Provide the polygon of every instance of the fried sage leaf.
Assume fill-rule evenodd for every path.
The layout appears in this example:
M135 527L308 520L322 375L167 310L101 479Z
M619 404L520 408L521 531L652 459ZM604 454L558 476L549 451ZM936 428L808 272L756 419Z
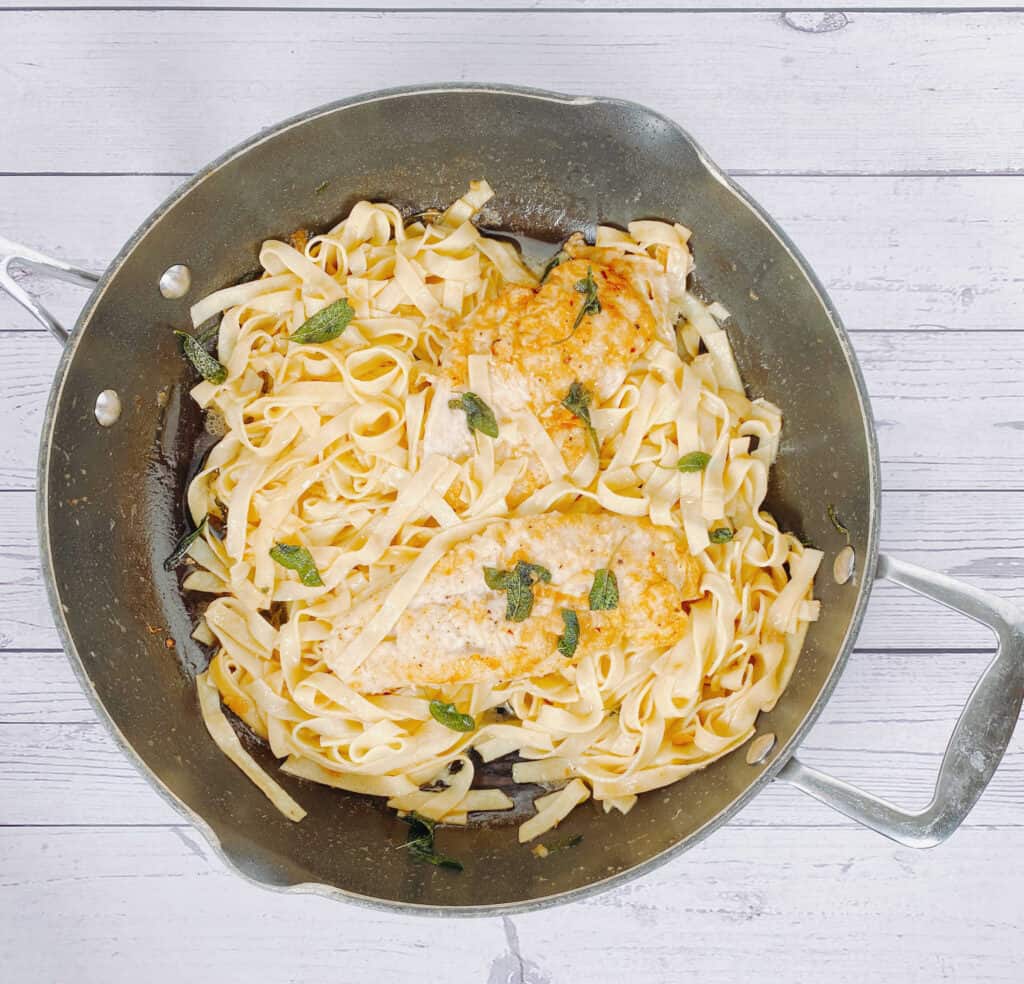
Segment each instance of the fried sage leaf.
M304 547L295 545L276 543L269 552L272 559L281 566L298 572L301 583L308 587L323 587L323 582L310 552Z
M215 317L204 327L199 330L195 336L196 340L202 345L206 347L214 343L219 338L219 323Z
M454 731L461 732L470 732L476 730L476 724L474 719L471 715L459 713L454 704L445 703L437 699L432 699L429 704L429 708L431 715L437 722Z
M487 586L493 590L506 590L510 582L515 576L513 572L506 571L502 571L496 568L484 566L484 572L485 582Z
M484 577L486 585L493 590L505 590L507 599L506 618L514 622L522 622L530 615L534 603L533 586L540 581L547 583L551 582L551 572L541 565L521 561L517 561L512 571L504 571L491 567L484 567Z
M183 331L177 330L173 333L182 339L184 353L195 370L207 381L216 385L222 384L227 379L227 369L212 355L205 349L199 340Z
M457 871L463 871L463 865L458 860L437 853L434 844L436 821L431 820L412 811L400 818L411 826L405 846L413 857L418 861Z
M316 344L328 342L340 336L354 316L354 311L347 299L343 298L327 306L307 320L289 337L290 341L302 344Z
M575 332L585 316L601 313L602 307L598 294L597 285L593 277L592 268L588 266L586 277L579 280L574 284L574 290L584 295L583 303L574 323L572 331Z
M207 524L208 517L204 516L196 529L184 535L177 543L172 552L163 563L164 570L169 572L175 569L184 559L191 545L203 532Z
M551 574L549 570L541 565L521 561L517 561L513 570L513 574L525 582L532 585L540 581L547 583L551 583Z
M515 575L509 582L506 591L507 604L506 609L506 619L513 622L524 622L532 612L534 597L531 583Z
M592 268L588 265L586 277L575 282L574 287L575 291L584 295L583 301L568 335L552 344L561 344L569 340L574 334L586 316L600 313L602 309L596 282L593 277Z
M496 418L490 407L478 396L470 391L460 397L449 400L449 408L454 409L460 409L467 413L467 424L471 430L476 430L492 438L498 438L499 429Z
M561 401L563 406L584 423L596 449L600 452L600 443L595 429L592 423L589 409L592 401L592 394L578 381L574 381L570 386L567 396Z
M550 274L557 266L561 264L566 257L560 249L551 258L547 263L544 268L539 279L539 284L544 284Z
M596 570L593 584L589 596L589 606L592 611L617 609L619 601L619 594L616 576L609 568Z
M576 612L571 609L561 609L561 615L565 629L565 633L558 638L558 652L569 659L574 655L579 643L580 631L579 619Z
M677 470L683 473L691 473L702 472L710 461L712 457L708 454L700 451L694 451L680 457L675 466Z

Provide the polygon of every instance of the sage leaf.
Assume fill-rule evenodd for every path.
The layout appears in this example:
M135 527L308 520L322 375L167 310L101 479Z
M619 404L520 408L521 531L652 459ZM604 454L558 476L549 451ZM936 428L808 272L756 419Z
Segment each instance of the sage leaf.
M211 322L197 332L195 337L198 342L205 347L209 346L217 340L219 336L219 324L216 319L211 319Z
M700 451L694 451L680 457L675 466L677 470L683 473L694 473L703 471L711 459L711 455Z
M579 643L580 627L577 613L571 609L561 609L561 615L565 629L565 633L558 638L558 652L569 659L573 656Z
M436 822L412 811L400 818L411 827L405 845L412 857L418 861L457 871L463 871L463 865L458 860L437 853L434 844Z
M305 321L289 338L290 341L301 344L316 344L328 342L340 336L354 316L354 311L347 299L343 298L330 304Z
M485 582L488 587L494 590L505 590L510 582L515 576L512 572L498 570L497 568L489 567L484 566L484 572Z
M514 575L532 586L539 581L546 583L551 583L551 574L549 570L541 565L521 561L517 561L513 571Z
M476 430L492 438L498 438L499 430L496 418L490 407L478 396L470 391L459 397L449 401L449 408L454 409L460 409L466 412L468 425L471 431Z
M208 517L204 516L196 529L184 535L176 544L172 552L163 563L164 570L169 572L175 569L184 559L191 545L203 532L207 524Z
M476 729L475 719L470 715L459 713L455 705L443 702L437 699L432 699L429 704L429 708L431 715L437 722L454 731L461 732L470 732Z
M308 587L320 587L324 585L310 552L304 547L295 545L276 543L269 552L272 559L281 566L297 572L302 584Z
M734 531L726 527L719 527L710 531L709 535L709 539L712 543L719 544L725 543L731 541L734 535Z
M562 401L562 405L584 423L596 450L600 452L600 443L595 429L592 424L589 407L592 401L592 397L589 391L578 381L574 381L571 385L567 395Z
M539 279L539 284L544 284L549 275L556 267L562 263L565 258L565 254L560 250L551 257L544 268Z
M589 265L586 277L579 280L574 284L574 290L584 295L583 304L577 316L572 329L574 332L585 316L600 313L602 309L597 290L597 285L593 278L592 269Z
M531 583L517 576L511 579L506 589L507 595L506 619L513 622L523 622L531 614L534 601Z
M574 287L575 291L584 295L583 301L568 335L553 344L562 344L573 336L585 317L589 315L600 313L602 308L598 294L597 285L593 277L592 268L588 265L586 277L575 282Z
M517 561L512 571L504 571L491 567L484 567L484 577L486 585L493 590L504 590L506 594L506 619L515 622L522 622L531 614L534 601L532 586L539 582L551 583L551 572L541 565L521 561Z
M589 596L589 606L592 611L617 609L619 601L619 594L616 576L609 568L596 570L593 584Z
M207 381L216 385L222 384L227 379L227 369L212 355L208 352L198 340L186 332L177 330L173 333L182 339L184 353L195 370Z

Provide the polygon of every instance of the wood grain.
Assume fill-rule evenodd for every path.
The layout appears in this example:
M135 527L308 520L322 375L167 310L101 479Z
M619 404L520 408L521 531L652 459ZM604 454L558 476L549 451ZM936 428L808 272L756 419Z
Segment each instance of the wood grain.
M0 829L0 885L6 905L0 925L0 958L14 981L73 980L87 984L144 979L151 983L235 980L257 966L262 981L415 980L442 958L447 981L498 984L618 984L626 977L665 983L691 977L714 984L751 980L772 984L799 981L862 984L865 978L927 984L943 979L984 984L1015 984L1024 952L1015 906L995 903L1024 877L1024 830L962 830L939 853L895 848L870 832L850 830L755 830L730 826L685 855L621 889L557 910L507 918L438 921L362 910L320 898L267 893L227 873L195 833L164 829ZM26 946L44 923L49 931L46 945Z
M537 913L515 919L523 954L553 981L577 981L573 965L586 953L586 981L611 982L645 973L660 981L678 981L681 975L720 984L742 981L826 981L830 984L863 984L865 973L880 980L933 982L940 981L1016 980L1024 942L1016 931L1018 916L1013 908L969 903L1004 893L1024 864L1015 852L1019 833L963 831L937 855L892 847L866 831L765 832L728 828L688 854L619 892L582 903L565 914L566 922ZM558 944L569 924L573 929L572 955Z
M850 179L837 177L744 176L738 180L782 225L823 281L850 331L915 330L1017 330L1023 328L1024 280L1018 265L1024 250L1024 180L1013 177L877 177ZM89 269L103 270L140 223L184 178L177 176L0 176L0 233ZM73 324L86 293L64 283L34 277L25 281L65 324ZM0 295L0 330L44 330L10 300Z
M447 80L522 84L577 94L604 94L639 100L687 126L725 168L792 172L1019 171L1023 129L1019 53L1024 45L1024 20L1012 13L852 13L823 32L793 27L793 19L767 12L589 13L585 22L572 12L520 17L501 12L322 12L308 16L288 11L143 10L5 11L0 38L0 103L8 109L7 131L18 136L0 145L0 172L191 171L254 132L322 102L381 87ZM893 98L879 98L890 79Z

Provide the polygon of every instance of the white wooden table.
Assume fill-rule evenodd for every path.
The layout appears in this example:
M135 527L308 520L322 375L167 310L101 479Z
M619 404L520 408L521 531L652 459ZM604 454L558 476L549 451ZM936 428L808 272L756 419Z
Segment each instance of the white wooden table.
M0 0L0 233L101 270L140 220L190 172L255 130L321 102L383 86L445 80L508 82L636 99L682 122L785 226L822 277L850 328L873 398L884 464L883 548L1024 602L1024 15L1001 2L960 0L902 12L884 3L847 12L768 7L771 0L601 0L463 2L458 14L431 0L286 3L256 0L148 5L127 0ZM9 982L319 981L654 982L1022 981L1024 969L1024 733L1016 736L999 773L966 824L945 846L923 854L895 846L787 788L771 787L730 826L652 875L584 903L517 918L439 921L392 916L314 898L272 894L238 880L117 753L66 665L44 598L33 519L36 446L46 393L59 354L55 343L12 303L0 299L0 981ZM985 630L885 585L877 589L851 666L804 748L805 759L909 805L925 803L951 724L992 646ZM69 322L82 300L74 288L47 283L42 299Z

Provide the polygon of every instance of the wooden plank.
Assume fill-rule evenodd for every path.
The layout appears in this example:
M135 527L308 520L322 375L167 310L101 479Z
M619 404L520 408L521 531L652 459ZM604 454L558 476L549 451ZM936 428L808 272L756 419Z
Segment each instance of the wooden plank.
M61 651L14 650L3 652L2 661L4 685L0 695L0 724L23 724L72 725L96 723L97 718L76 677L65 654Z
M1019 276L1018 259L1024 252L1024 179L1012 177L867 178L746 176L739 181L781 224L807 256L852 331L892 329L909 330L1013 330L1023 327L1018 314L1024 306L1024 278ZM144 217L182 181L182 177L145 175L125 177L67 176L0 176L0 232L89 269L103 270ZM72 325L86 294L70 285L36 277L26 282L64 323ZM43 329L9 300L0 295L0 329Z
M1016 333L884 332L856 335L853 341L867 384L878 435L884 489L1020 488L1024 464L1024 443L1012 438L1021 427L1021 396L1024 392L1024 336Z
M4 654L5 694L0 703L0 825L169 824L184 823L123 756L80 694L75 702L76 682L64 660L40 659L40 654ZM908 654L861 652L853 657L837 690L800 752L808 761L912 809L929 800L943 749L960 709L985 664L985 656L950 653ZM742 826L849 826L853 823L788 787L771 787L734 821ZM1024 772L1024 730L1018 730L996 777L967 823L977 826L1023 826L1018 793Z
M1024 180L1014 177L878 177L864 178L749 176L738 179L792 237L824 284L851 332L889 330L1019 330L1024 324L1017 313L1024 304L1024 279L1020 275L1018 259L1024 252Z
M444 977L452 981L618 984L624 975L663 984L685 975L716 984L752 979L769 984L828 980L829 984L858 984L871 979L929 984L944 978L982 984L1015 984L1024 950L1016 901L1024 871L1024 830L964 830L935 852L916 852L897 847L870 832L725 829L684 856L623 887L557 910L496 919L436 921L381 913L310 896L284 896L260 890L229 873L194 833L159 828L101 829L10 829L0 831L5 917L0 923L0 952L12 981L63 981L73 967L75 981L94 982L144 978L149 982L238 980L243 968L259 965L261 979L299 982L344 973L339 979L396 981L422 975L424 966L436 966L442 938ZM47 929L45 945L28 945L43 924Z
M1019 882L1013 877L1024 865L1020 857L1010 857L1020 833L966 831L934 853L900 849L867 832L824 831L809 838L800 832L727 829L675 862L618 891L589 900L564 913L573 930L567 946L564 922L546 913L531 914L515 919L523 955L554 981L584 980L600 984L648 974L654 981L679 981L682 967L686 977L722 984L743 980L771 982L826 981L830 984L861 984L867 978L932 984L943 977L974 982L1018 980L1023 943L1018 921Z
M191 171L252 133L324 100L359 93L378 80L394 86L436 81L439 75L482 83L507 81L577 94L604 93L648 104L688 127L722 165L733 170L883 172L938 170L1018 171L1024 120L1019 111L1024 20L1007 13L853 13L827 22L835 29L815 31L777 13L588 13L584 26L574 12L529 17L474 10L454 19L449 12L266 12L158 9L146 11L6 11L0 38L0 102L8 108L7 132L17 136L0 146L0 171ZM329 84L310 86L319 66L329 66ZM898 87L899 99L879 97L886 87ZM386 64L383 76L367 69Z
M0 727L0 800L0 825L35 824L53 825L82 824L176 824L184 821L147 783L132 764L117 748L105 729L95 718L86 724L37 725L5 724Z
M926 488L1020 488L1024 471L1024 443L1013 438L1024 426L1024 334L993 332L918 331L914 332L865 332L852 337L866 379L879 432L884 487L892 490ZM0 489L30 489L34 487L38 440L47 397L60 354L59 347L48 334L33 331L0 333L0 416L7 424L0 432Z
M1024 511L1020 507L1020 492L888 492L883 495L882 524L882 547L897 556L952 575L1024 605ZM42 581L35 538L33 494L29 492L0 493L0 549L7 562L0 571L0 591L5 599L0 611L0 650L61 648L52 622ZM991 648L992 636L984 627L905 590L882 583L874 587L858 645L872 649L900 649Z
M422 971L442 959L431 952L439 943L437 921L394 916L307 895L288 896L264 891L228 872L196 833L177 830L137 828L80 830L1 830L0 839L4 920L0 920L0 954L8 980L22 982L124 982L143 979L149 984L251 980L289 982L329 979L347 983L373 977L388 982L410 979L415 961ZM503 936L500 922L446 924L443 962L446 980L485 981L492 954L502 950ZM45 924L48 942L31 945Z

